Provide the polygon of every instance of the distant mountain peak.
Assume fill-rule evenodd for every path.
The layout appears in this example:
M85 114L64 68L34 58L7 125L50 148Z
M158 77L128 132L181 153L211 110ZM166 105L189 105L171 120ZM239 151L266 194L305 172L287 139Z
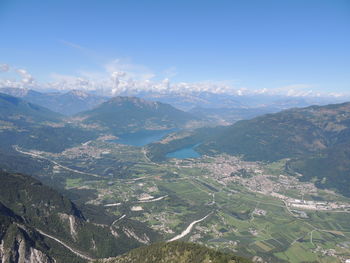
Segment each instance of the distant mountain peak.
M85 91L75 89L70 91L63 95L67 95L67 94L75 96L82 99L86 99L87 97L91 96L90 94Z
M104 102L106 98L96 95L91 94L85 91L76 89L71 90L65 93L60 92L56 92L42 93L31 89L21 88L0 88L0 93L8 94L9 95L26 100L27 101L47 108L51 110L62 114L69 115L75 114L79 112L91 109Z
M14 121L21 117L25 116L27 120L33 123L36 122L51 121L55 122L60 121L62 116L58 113L52 111L48 109L32 103L26 101L19 97L12 96L4 93L0 93L0 117L3 119L8 119Z
M106 102L110 104L122 105L125 103L131 103L136 106L139 107L145 106L158 108L156 107L160 104L159 102L149 101L141 98L129 96L116 96L118 97L114 97L108 101Z
M114 97L91 110L80 113L79 116L83 118L85 123L94 124L111 130L113 134L118 134L130 132L133 132L144 129L149 130L163 130L182 126L189 122L198 119L190 114L175 108L168 104L158 102L150 101L135 97L119 96L118 97Z
M28 94L30 90L26 88L17 88L10 87L6 88L1 88L0 91L1 92L6 94L11 95L15 97L19 97L21 98L27 95Z

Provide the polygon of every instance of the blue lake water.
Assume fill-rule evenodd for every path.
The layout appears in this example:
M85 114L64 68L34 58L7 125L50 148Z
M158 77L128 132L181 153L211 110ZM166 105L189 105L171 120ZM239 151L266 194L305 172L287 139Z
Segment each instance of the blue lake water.
M172 129L168 130L160 130L152 131L148 130L136 132L134 133L130 133L119 135L118 134L119 139L110 141L112 142L134 146L143 146L160 140L170 133L177 131L177 129Z
M195 151L194 148L200 144L196 144L176 151L168 153L166 156L168 158L186 159L187 158L197 158L201 157L201 154Z

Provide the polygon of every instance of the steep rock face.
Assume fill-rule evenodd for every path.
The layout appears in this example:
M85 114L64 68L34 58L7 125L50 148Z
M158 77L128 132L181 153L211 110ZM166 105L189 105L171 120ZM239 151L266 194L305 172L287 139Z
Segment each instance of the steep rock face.
M14 262L17 263L51 263L56 262L53 258L48 255L48 246L40 235L32 228L24 226L25 220L21 217L17 215L11 210L5 206L0 202L0 263Z
M29 263L48 263L52 263L56 262L55 260L50 258L41 252L41 251L31 248L30 250Z
M26 232L26 230L15 225L9 226L8 232L4 234L4 239L1 240L0 251L0 262L31 263L54 263L57 261L46 254L42 251L36 248L36 242L29 237L30 233Z
M68 224L70 229L70 233L72 237L72 238L76 240L77 236L77 221L75 216L62 213L60 213L58 214L61 219L63 224Z
M123 227L123 231L129 238L133 238L139 242L143 244L150 244L150 238L146 235L148 234L144 233L140 236L138 236L135 232L135 230L131 228Z

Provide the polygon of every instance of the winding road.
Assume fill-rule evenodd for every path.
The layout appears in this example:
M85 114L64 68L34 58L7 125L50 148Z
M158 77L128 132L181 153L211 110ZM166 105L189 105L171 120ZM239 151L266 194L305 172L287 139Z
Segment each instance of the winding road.
M42 156L41 155L30 152L26 152L21 150L19 150L18 146L14 146L14 149L18 152L23 154L28 155L32 157L46 160L66 170L76 173L90 176L97 177L101 177L100 175L84 172L73 169L70 168L62 165L58 163L57 162Z
M36 229L40 234L49 238L59 243L65 247L76 255L82 258L90 261L94 260L94 259L90 257L85 255L78 251L70 247L70 246L56 238L36 228Z

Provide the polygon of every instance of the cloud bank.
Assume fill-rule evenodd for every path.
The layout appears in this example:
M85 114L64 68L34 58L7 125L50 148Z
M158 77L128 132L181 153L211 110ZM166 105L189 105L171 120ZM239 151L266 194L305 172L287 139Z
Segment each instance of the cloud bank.
M52 81L43 83L39 82L25 69L13 67L7 64L0 64L0 88L23 88L39 90L43 91L47 90L54 91L83 90L97 93L97 94L110 96L121 95L135 95L146 92L165 94L179 94L188 93L192 94L201 93L206 93L225 94L237 96L263 95L270 96L307 97L336 97L349 96L349 94L335 93L322 93L314 91L314 86L306 84L294 84L272 89L251 89L238 87L222 82L194 82L196 83L182 82L173 83L167 78L156 81L154 73L145 66L132 64L127 61L116 59L104 65L104 72L78 72L77 76L59 74L55 73L51 74ZM170 68L167 73L170 75L175 74L176 68Z

